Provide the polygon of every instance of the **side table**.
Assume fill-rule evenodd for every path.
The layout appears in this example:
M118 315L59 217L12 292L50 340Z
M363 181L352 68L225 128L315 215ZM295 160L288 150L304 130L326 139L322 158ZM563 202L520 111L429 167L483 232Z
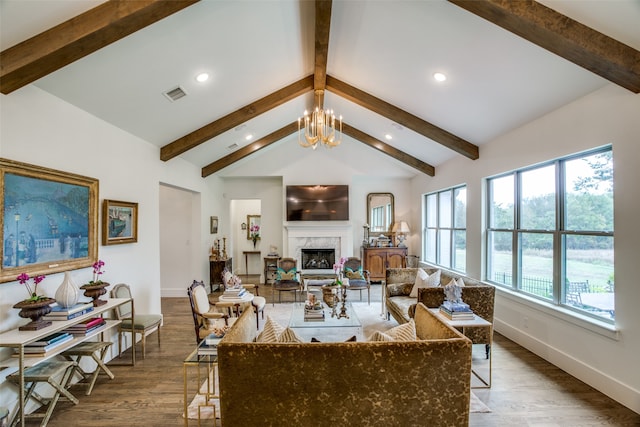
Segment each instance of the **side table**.
M473 320L453 320L440 313L438 307L433 309L429 309L448 325L457 329L461 329L464 335L465 327L486 328L489 330L490 343L489 341L490 350L488 355L489 357L489 370L488 379L483 378L472 366L472 372L485 386L473 386L470 388L491 388L492 358L492 339L493 335L492 330L493 326L492 323L475 314Z
M277 270L277 265L280 258L279 256L264 256L264 285L271 284L275 281Z
M197 414L197 425L201 426L201 410L203 407L212 408L213 416L213 425L216 425L215 418L220 416L215 405L210 399L220 398L216 388L217 380L217 354L199 354L198 349L198 345L183 362L183 370L184 392L183 400L184 402L184 426L188 427L190 418L188 413L189 405L189 396L193 394L193 399L199 396L204 397L204 402L198 405ZM189 393L190 387L189 368L196 368L196 383L197 391L193 393ZM205 343L204 339L201 344Z

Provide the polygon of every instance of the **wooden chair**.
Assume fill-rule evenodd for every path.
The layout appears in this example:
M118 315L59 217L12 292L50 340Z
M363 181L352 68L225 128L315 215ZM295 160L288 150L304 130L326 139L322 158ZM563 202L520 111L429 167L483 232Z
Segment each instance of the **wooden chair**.
M349 257L345 262L343 268L343 273L345 278L349 279L349 290L360 290L360 298L362 301L362 291L366 289L368 297L368 303L370 306L370 274L368 270L363 270L360 258L354 257Z
M294 301L297 302L297 292L302 290L299 274L300 273L297 269L297 260L293 258L282 258L278 263L276 278L272 288L272 296L273 304L275 304L275 299L274 297L275 291L278 291L278 299L281 303L281 292L294 292Z
M118 327L118 352L120 358L122 348L121 344L122 334L125 332L131 332L133 339L132 346L136 344L136 335L141 335L142 351L142 356L144 359L146 352L146 336L157 330L158 346L161 342L160 331L163 318L161 314L141 314L135 313L133 301L131 303L123 304L115 308L116 319L123 321ZM121 283L114 286L110 293L111 298L131 298L131 289L127 284ZM132 324L131 320L133 316L135 324Z
M222 312L216 311L216 306L210 305L204 282L194 280L192 284L188 287L187 292L191 307L195 330L196 340L198 344L212 332L214 327L228 325L228 315Z

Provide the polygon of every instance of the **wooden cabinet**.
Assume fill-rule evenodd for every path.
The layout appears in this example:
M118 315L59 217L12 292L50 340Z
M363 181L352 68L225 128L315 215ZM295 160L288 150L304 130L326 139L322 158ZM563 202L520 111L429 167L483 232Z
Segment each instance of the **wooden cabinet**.
M222 282L222 272L226 266L229 271L233 272L232 262L232 258L229 258L225 260L210 260L210 289L213 293L215 285L218 290Z
M381 281L385 280L386 272L387 268L405 268L405 258L407 255L407 248L392 247L380 248L375 248L362 248L362 252L363 268L370 272L371 281Z

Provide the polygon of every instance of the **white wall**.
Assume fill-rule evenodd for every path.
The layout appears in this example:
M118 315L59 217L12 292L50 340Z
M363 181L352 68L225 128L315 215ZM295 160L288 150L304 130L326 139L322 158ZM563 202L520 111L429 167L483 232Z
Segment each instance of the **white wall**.
M124 282L131 286L138 312L161 312L160 290L159 184L163 182L198 193L203 194L202 211L211 209L210 195L216 194L217 179L203 180L199 169L177 158L165 163L159 160L159 148L116 128L33 86L28 86L8 95L0 95L0 156L10 159L92 177L99 179L99 200L110 199L139 203L138 243L106 246L99 246L98 257L106 263L103 279L113 284ZM16 282L0 283L0 332L12 329L25 322L11 306L28 296L23 286ZM44 294L52 297L64 277L61 273L48 275L40 286ZM71 271L72 279L80 286L92 278L92 268ZM200 241L194 242L205 254L207 243L203 233L198 233ZM0 387L0 401L10 402L6 385ZM198 266L200 276L206 271L206 257ZM10 351L2 348L0 359L7 357ZM4 378L6 370L0 374L0 383ZM208 224L208 215L200 225ZM112 352L117 350L114 344Z
M612 143L614 160L615 258L616 292L616 333L606 327L585 321L577 321L558 310L533 304L502 291L497 292L495 315L496 331L506 336L634 410L640 413L640 371L637 367L640 350L640 311L637 307L640 297L640 288L637 284L638 243L640 239L640 229L637 214L640 210L639 184L640 178L638 137L640 133L640 96L610 85L480 147L480 160L473 161L459 157L438 167L434 178L419 177L412 181L412 196L416 202L412 211L413 222L418 221L420 214L418 202L422 194L463 183L467 184L467 272L468 276L484 278L482 246L483 242L483 179L492 175ZM499 370L499 359L493 367Z

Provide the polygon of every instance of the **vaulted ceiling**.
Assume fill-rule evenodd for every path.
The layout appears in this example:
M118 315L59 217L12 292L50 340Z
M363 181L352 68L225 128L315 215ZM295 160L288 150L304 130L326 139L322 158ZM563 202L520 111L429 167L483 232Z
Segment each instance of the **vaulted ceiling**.
M30 83L160 148L160 159L168 162L178 156L202 168L202 177L221 172L234 161L260 155L260 150L273 144L297 144L297 117L315 105L314 89L325 89L324 104L344 116L344 143L361 143L390 157L417 172L434 175L436 166L455 156L478 159L480 145L610 83L636 93L640 92L640 2L635 0L603 1L463 1L459 0L397 1L338 0L316 1L142 0L138 1L0 0L1 91L6 97ZM163 94L178 87L187 95L173 101ZM212 75L209 81L197 84L195 77L201 71ZM432 77L437 71L447 74L447 81L438 84Z

